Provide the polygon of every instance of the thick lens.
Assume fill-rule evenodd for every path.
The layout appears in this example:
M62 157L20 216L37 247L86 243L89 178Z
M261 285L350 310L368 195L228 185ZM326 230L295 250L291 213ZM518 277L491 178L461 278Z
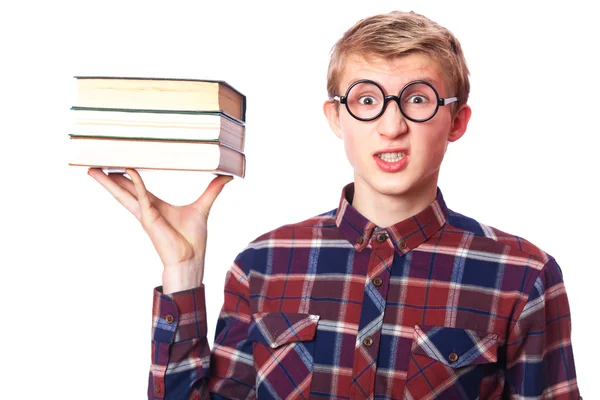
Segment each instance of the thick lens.
M362 82L353 86L350 90L347 96L347 105L350 112L353 116L362 119L369 119L373 118L379 114L384 104L384 94L380 88L372 83L366 82Z
M426 84L422 83L412 83L403 90L400 100L400 106L404 114L410 119L417 120L417 121L429 119L436 113L438 98L433 88Z

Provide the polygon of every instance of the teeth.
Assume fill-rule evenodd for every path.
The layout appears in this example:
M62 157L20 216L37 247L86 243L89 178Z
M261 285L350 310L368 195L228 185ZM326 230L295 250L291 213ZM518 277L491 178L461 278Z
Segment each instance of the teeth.
M404 157L404 153L400 152L395 152L391 153L382 153L378 155L379 158L387 162L396 162L403 158Z

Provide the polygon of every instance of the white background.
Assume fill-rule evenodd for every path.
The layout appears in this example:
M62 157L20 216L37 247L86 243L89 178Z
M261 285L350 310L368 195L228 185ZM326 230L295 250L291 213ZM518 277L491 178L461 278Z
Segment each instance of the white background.
M599 79L597 14L582 1L555 2L373 1L282 2L178 1L124 1L10 2L0 8L0 81L2 139L0 146L2 231L0 276L2 399L60 398L65 399L144 399L149 365L152 290L161 280L161 264L138 222L81 168L67 166L66 148L70 107L74 100L74 75L101 75L223 79L247 95L247 179L230 182L214 206L209 223L206 285L211 339L222 300L223 278L231 262L249 241L265 231L336 208L341 188L353 178L340 141L330 132L322 113L329 51L334 42L360 18L397 9L419 12L449 28L461 40L471 72L473 116L466 136L450 145L439 182L450 208L498 228L522 236L552 254L561 265L570 299L576 364L583 396L596 398L594 366L598 356L596 335L598 279L597 231L598 221L598 122ZM198 173L144 172L148 189L171 203L185 204L200 195L211 176Z

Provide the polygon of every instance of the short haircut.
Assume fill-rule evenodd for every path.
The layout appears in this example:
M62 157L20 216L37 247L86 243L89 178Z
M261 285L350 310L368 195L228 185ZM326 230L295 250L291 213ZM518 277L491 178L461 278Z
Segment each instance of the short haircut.
M458 97L458 106L467 103L470 88L468 67L460 43L450 31L418 13L393 11L387 14L376 15L359 21L342 36L333 46L327 76L327 90L329 98L343 94L339 92L340 79L346 62L351 56L358 56L367 60L378 59L390 61L402 56L417 53L427 56L439 64L448 84L449 89L455 92L448 95Z

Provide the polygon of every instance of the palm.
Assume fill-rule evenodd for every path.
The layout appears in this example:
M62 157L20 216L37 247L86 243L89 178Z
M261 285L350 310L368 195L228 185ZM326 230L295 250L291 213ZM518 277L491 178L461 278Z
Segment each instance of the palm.
M184 206L172 206L158 199L162 204L159 218L149 225L143 228L152 236L163 236L166 240L164 248L158 249L162 260L165 265L178 263L184 261L204 256L204 249L206 244L207 232L207 214L199 211L191 204ZM153 229L153 233L148 231ZM163 243L159 241L159 246Z

